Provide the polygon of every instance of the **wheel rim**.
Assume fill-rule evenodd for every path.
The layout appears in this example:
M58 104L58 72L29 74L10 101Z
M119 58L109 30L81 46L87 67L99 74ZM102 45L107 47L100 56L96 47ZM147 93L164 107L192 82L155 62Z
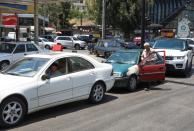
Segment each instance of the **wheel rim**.
M133 76L130 80L130 89L132 89L132 90L136 88L136 80Z
M96 102L97 100L97 102L102 100L104 94L104 90L102 85L96 85L94 88L94 94L93 95Z
M2 113L2 117L4 122L11 125L12 124L13 124L17 123L20 119L22 115L22 107L20 103L16 102L11 102L7 104L4 108Z
M79 45L76 45L75 47L77 50L80 49Z
M7 63L2 63L1 66L1 70L5 69L8 65Z
M51 49L50 48L48 45L44 47L47 49Z

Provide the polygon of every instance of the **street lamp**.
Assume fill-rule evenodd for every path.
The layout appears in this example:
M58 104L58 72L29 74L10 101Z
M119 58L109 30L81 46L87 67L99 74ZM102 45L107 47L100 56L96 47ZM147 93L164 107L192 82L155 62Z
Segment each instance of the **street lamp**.
M145 41L145 0L140 1L142 2L141 6L142 4L142 9L141 14L142 12L141 19L141 48L143 48L143 45Z

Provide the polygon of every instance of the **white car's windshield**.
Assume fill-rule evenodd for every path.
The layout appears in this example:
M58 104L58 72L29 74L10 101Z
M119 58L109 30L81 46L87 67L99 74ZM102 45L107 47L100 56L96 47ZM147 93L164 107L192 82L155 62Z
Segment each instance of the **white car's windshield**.
M0 53L12 53L16 46L16 44L15 44L4 43L0 44Z
M46 64L49 59L43 58L26 58L17 62L11 66L6 70L1 73L7 74L19 76L30 77L32 77L38 73L38 72L41 68L42 67Z
M107 60L107 63L111 63L126 64L137 64L139 60L140 54L139 52L115 52L117 53L113 53Z
M157 41L156 41L153 47L153 48L158 49L167 49L180 50L184 50L185 46L185 42L182 40L159 40Z

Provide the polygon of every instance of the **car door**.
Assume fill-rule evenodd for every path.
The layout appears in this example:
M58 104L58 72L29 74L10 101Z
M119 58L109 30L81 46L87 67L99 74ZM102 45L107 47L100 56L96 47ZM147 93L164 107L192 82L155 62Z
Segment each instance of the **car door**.
M73 46L73 41L71 37L65 37L66 41L67 47L72 48Z
M71 72L71 76L73 84L73 97L79 97L87 95L89 95L92 87L95 82L95 78L96 78L95 74L94 67L91 63L83 58L79 57L69 57L68 60L68 65L69 69L68 70L70 74Z
M98 53L100 55L104 55L104 48L105 50L104 42L101 41L99 44Z
M16 61L22 58L26 55L26 51L25 44L18 44L15 49L13 53L13 57L12 55L13 59L13 61Z
M152 81L156 81L165 80L165 74L166 70L165 63L165 53L163 50L162 53L164 53L163 57L161 57L157 52L151 53L153 54L149 56L142 61L139 66L139 72L140 70L139 75L140 81L147 81L145 82Z
M47 69L40 77L39 87L38 88L38 92L39 106L42 106L67 100L71 99L72 97L73 92L72 91L72 83L71 74L68 74L67 71L67 65L66 58L60 58L51 64ZM57 65L57 72L51 74L50 71L51 70L53 65ZM49 78L47 79L41 79L41 78L45 77L46 76ZM65 64L61 64L60 60L61 61L64 61ZM60 69L64 68L63 69L63 70Z
M63 37L57 37L56 40L56 42L61 44L65 47L66 47L65 38Z

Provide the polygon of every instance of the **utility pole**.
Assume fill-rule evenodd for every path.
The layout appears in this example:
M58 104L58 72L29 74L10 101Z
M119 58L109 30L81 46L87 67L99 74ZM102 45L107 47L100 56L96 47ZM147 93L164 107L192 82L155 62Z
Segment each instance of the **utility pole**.
M16 33L16 42L20 41L19 40L19 29L20 31L19 22L19 17L17 13L15 13L15 16L17 20L16 25L16 30L14 31L16 31L15 35Z
M106 15L106 0L102 0L102 39L105 39L106 29L106 21L105 23L106 19L105 21L106 17L105 19Z
M142 9L141 14L142 12L141 19L141 48L144 48L143 43L144 45L145 39L145 3L146 5L145 0L142 0L142 4L140 5L142 5Z
M46 0L45 2L42 6L43 8L43 12L44 16L42 17L44 17L43 22L43 35L45 35L45 31L46 33L45 28L45 23L46 17L45 19L46 15L46 7L47 5Z
M38 44L38 38L39 36L38 23L39 25L38 20L38 0L34 0L34 40L35 44L39 45Z

